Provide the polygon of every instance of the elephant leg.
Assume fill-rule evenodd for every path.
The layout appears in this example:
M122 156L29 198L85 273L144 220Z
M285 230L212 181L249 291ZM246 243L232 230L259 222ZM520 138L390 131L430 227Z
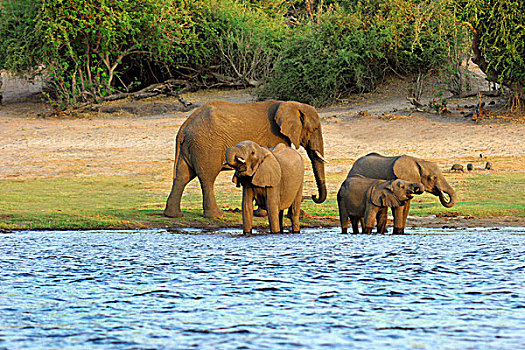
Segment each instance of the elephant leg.
M301 209L300 208L302 200L302 184L301 187L298 192L294 200L294 201L289 209L289 211L292 227L292 232L296 233L300 232L300 226L299 222L301 213Z
M243 187L242 204L243 234L251 234L252 230L253 210L254 193L252 188Z
M374 227L375 221L381 208L374 206L368 205L366 209L365 210L364 218L363 233L365 234L371 234Z
M180 206L183 192L186 186L190 181L196 177L196 174L182 158L178 159L176 168L171 191L168 197L164 213L165 216L175 218L183 216Z
M281 210L279 212L279 224L280 232L283 232L284 231L283 227L284 228L283 224L284 212L285 211Z
M280 202L279 189L272 187L266 187L266 208L268 212L268 215L271 233L277 233L281 232L281 229L279 221L279 217L280 213L279 206Z
M393 217L394 219L394 223L393 234L404 234L404 210L405 210L404 206L399 206L401 207L392 208Z
M340 199L338 205L339 209L339 213L341 229L341 233L346 234L348 233L348 226L349 216L347 212L346 208L344 205L344 201ZM352 224L353 226L353 222L352 220ZM355 229L354 232L355 234Z
M377 225L377 233L382 234L387 233L386 225L387 225L388 208L386 207L379 210L377 216L376 215Z
M201 181L201 188L203 195L203 216L206 218L216 218L221 217L224 215L217 205L214 190L214 181L204 180L200 179Z
M352 225L352 229L354 234L359 234L359 224L360 218L356 216L351 216L350 219Z
M410 208L410 206L411 200L409 200L405 203L404 207L403 216L403 228L406 227L406 223L408 215Z
M215 218L223 216L223 212L219 208L216 201L214 190L214 184L217 177L221 169L220 165L216 167L212 167L210 164L209 167L205 169L198 169L197 176L199 179L203 196L203 216L206 218Z

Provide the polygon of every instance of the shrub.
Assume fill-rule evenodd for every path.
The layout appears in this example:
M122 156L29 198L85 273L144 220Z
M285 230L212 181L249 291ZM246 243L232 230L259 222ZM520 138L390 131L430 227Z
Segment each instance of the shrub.
M389 73L408 74L440 69L450 57L451 47L461 42L457 34L451 9L444 6L441 1L397 0L379 1L375 0L355 1L340 1L341 6L330 6L323 12L317 14L316 20L303 23L294 29L294 34L284 42L282 54L275 65L275 69L258 93L259 97L271 97L285 99L294 99L320 106L329 103L342 96L354 91L372 91Z
M110 0L102 2L94 0L43 0L40 28L46 39L46 69L52 78L52 83L57 93L56 98L68 105L87 100L97 99L114 93L117 85L127 90L131 87L121 80L116 84L130 59L142 55L158 61L167 60L172 52L172 43L183 40L187 31L183 25L188 17L183 0L177 11L172 11L169 6L171 1L147 0L142 1L126 0Z
M474 53L473 59L487 75L488 79L509 86L521 99L525 99L525 2L517 0L457 0L456 4L457 16L458 21L469 26L473 31L472 45Z
M64 108L87 101L96 101L120 91L132 91L145 83L162 81L168 78L179 77L209 86L213 84L254 85L270 71L286 29L280 6L261 5L251 6L231 0L108 0L104 1L90 0L21 0L3 1L4 7L0 6L0 37L5 39L0 45L0 67L22 73L29 73L42 66L50 78L50 84L57 107Z
M210 83L225 83L237 86L241 85L248 86L257 85L261 79L268 75L280 50L280 45L287 31L281 12L263 11L265 7L252 6L229 0L214 1L207 2L203 7L200 18L196 23L197 30L202 36L207 38L209 43L210 56L207 64L194 68L202 71L202 76Z
M37 0L18 0L14 1L0 1L0 43L0 69L5 69L10 71L11 73L28 75L35 74L37 69L43 62L42 33L37 30L36 25L36 20L40 13L41 1Z
M283 44L283 50L279 59L276 63L272 74L265 82L264 86L258 91L259 96L295 100L312 104L318 106L332 102L339 97L353 91L369 91L375 87L382 77L384 62L382 53L378 50L376 31L363 29L355 30L363 24L356 16L349 16L338 10L324 15L319 24L308 22L295 29L293 35Z

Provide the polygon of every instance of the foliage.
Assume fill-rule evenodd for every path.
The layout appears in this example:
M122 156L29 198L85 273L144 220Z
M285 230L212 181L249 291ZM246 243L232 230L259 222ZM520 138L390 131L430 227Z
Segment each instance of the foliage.
M352 91L369 91L374 88L381 77L382 69L385 62L382 58L382 53L377 49L378 32L363 30L353 30L363 24L357 16L348 16L341 11L334 11L323 15L319 24L310 22L306 22L296 29L289 39L284 44L280 59L276 62L274 70L259 92L260 96L289 100L295 100L312 104L317 106L326 104Z
M0 69L5 69L15 74L34 74L43 62L42 35L35 26L35 18L38 19L41 0L18 0L16 1L0 1L0 38Z
M207 86L217 82L235 85L254 85L271 70L272 64L280 49L280 42L286 29L280 3L251 6L231 0L212 1L198 0L38 0L14 0L5 4L0 22L0 36L6 38L0 47L1 66L13 71L27 73L39 67L44 67L54 93L51 97L57 102L57 107L63 108L86 101L95 101L120 91L132 91L142 84L156 82L175 77L203 82Z
M340 1L340 5L327 6L323 12L319 7L312 21L305 21L295 28L292 35L283 44L283 50L280 60L275 63L275 69L259 92L260 97L272 97L286 99L294 99L320 106L331 102L353 91L372 91L389 73L406 74L417 73L440 69L451 57L450 51L462 43L462 37L458 34L451 8L445 6L441 1L397 0L379 1L375 0L353 1Z
M525 2L520 0L456 0L457 17L458 21L470 26L475 30L473 44L477 44L479 51L479 65L489 78L501 84L508 85L523 98L525 98Z
M523 89L525 73L524 52L524 3L515 0L281 0L6 0L0 0L0 67L16 73L29 75L45 71L53 92L50 96L60 108L85 102L98 101L111 94L137 90L143 85L178 77L200 86L257 86L264 83L257 91L259 97L297 100L318 106L331 103L354 91L372 91L388 74L425 76L428 72L445 71L450 90L460 94L465 84L461 71L461 61L465 59L465 27L455 25L455 19L469 22L480 32L480 42L490 75L498 81Z
M179 2L181 11L170 11L170 1L147 0L143 1L125 0L109 0L105 1L89 0L43 0L42 17L39 26L46 39L45 49L47 54L46 68L51 76L59 100L64 100L66 105L77 103L79 99L84 100L95 99L114 93L115 80L119 79L128 59L137 55L155 55L160 60L166 59L171 52L171 43L182 40L186 32L184 25L187 14L185 10L184 1ZM120 80L122 87L127 90L131 86Z
M208 46L210 50L210 58L207 65L194 66L195 70L208 80L235 85L253 86L258 84L259 80L268 75L278 54L287 29L284 25L284 20L280 15L278 4L273 7L271 2L260 7L256 6L250 7L234 1L229 0L215 1L207 2L203 7L202 16L196 25L202 36L208 39Z

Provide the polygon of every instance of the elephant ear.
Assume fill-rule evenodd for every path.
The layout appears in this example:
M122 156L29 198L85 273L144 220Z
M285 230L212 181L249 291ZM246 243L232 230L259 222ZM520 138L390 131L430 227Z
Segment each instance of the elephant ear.
M371 193L371 197L370 199L372 203L376 206L381 207L388 207L395 208L400 206L401 202L395 195L393 191L392 184L393 183L389 182L384 185L380 185L373 189Z
M281 168L279 163L276 158L271 151L267 149L263 149L264 157L254 174L251 182L254 186L261 187L274 187L278 185L281 179Z
M421 168L416 158L404 155L398 158L395 162L393 166L393 173L396 178L412 182L421 182L421 173L420 175Z
M300 146L300 142L302 130L302 124L299 109L295 103L291 102L281 102L276 112L275 117L275 122L279 127L282 134L288 137L292 144L298 149Z

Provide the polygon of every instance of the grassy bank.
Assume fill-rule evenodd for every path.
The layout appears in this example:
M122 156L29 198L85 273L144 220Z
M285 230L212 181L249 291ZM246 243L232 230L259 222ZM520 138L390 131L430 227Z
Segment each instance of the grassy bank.
M183 200L184 217L180 219L163 218L162 212L170 184L153 176L95 176L93 177L63 177L28 179L0 179L0 229L73 229L199 227L215 228L220 227L240 227L242 222L240 213L241 189L236 188L227 181L218 184L217 195L219 206L225 210L226 215L219 219L204 219L201 215L201 196L197 181L189 185ZM460 200L452 209L442 207L436 197L426 194L415 198L410 215L419 216L444 215L455 216L494 217L504 216L525 217L525 173L482 173L470 174L447 174L447 178L458 192ZM335 197L337 189L345 174L337 174L329 179L329 195L327 201L320 206L309 200L305 200L302 207L308 215L302 221L302 226L338 226L338 211ZM255 226L267 227L267 219L255 218ZM231 174L221 175L227 180Z

